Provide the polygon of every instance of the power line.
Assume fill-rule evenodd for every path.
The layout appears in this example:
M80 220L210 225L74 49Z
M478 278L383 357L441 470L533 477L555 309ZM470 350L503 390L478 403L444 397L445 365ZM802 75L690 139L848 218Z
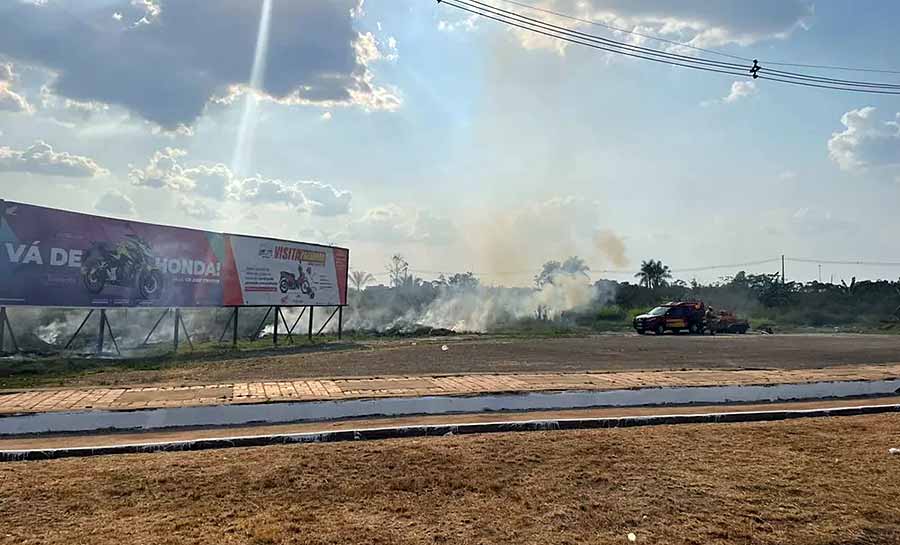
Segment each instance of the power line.
M829 70L864 72L894 74L900 74L900 70L866 68L852 67L834 66L814 64L808 64L770 61L765 61L767 65L790 66L804 68L809 68Z
M618 48L606 47L574 38L561 36L547 31L541 30L539 25L535 28L521 24L502 16L495 16L479 11L477 7L471 9L449 0L438 0L444 4L483 17L539 34L558 39L571 43L605 51L657 62L712 72L716 72L736 76L748 76L744 73L735 71L735 69L721 70L704 66L702 61L692 60L692 64L683 63L631 53ZM566 34L573 34L575 31L561 31Z
M542 21L477 0L439 0L444 3L463 10L507 24L512 24L525 30L536 31L534 27L543 31L555 33L552 37L567 40L583 40L613 48L619 52L626 51L643 55L647 55L679 61L705 65L721 68L746 71L750 68L745 64L732 63L662 51L655 49L626 43L603 37L563 27ZM462 4L469 7L464 7L458 4ZM566 37L555 35L562 34Z
M560 12L545 8L528 4L514 0L498 0L506 3L515 5L523 8L545 13L574 21L601 27L611 30L631 34L640 37L695 50L743 61L752 62L752 59L701 47L656 36L642 33L593 20L581 18Z
M837 84L844 84L864 87L885 88L900 89L900 84L884 83L850 80L846 80L816 76L812 76L799 73L778 70L766 68L763 73L769 73L791 77L798 79L826 82Z
M760 78L795 85L845 91L896 95L900 94L900 84L894 84L838 79L785 71L773 71L774 76L768 75L764 67L758 66L755 61L752 67L710 59L687 56L629 44L590 34L565 28L535 19L476 0L438 0L439 3L514 27L571 43L626 56L672 65L737 76Z
M631 29L627 29L589 19L581 18L564 13L514 0L499 0L499 1L518 6L523 8L548 14L578 22L606 28L610 30L631 34L636 36L711 54L719 55L724 57L751 62L753 59L723 52L717 50L695 46L691 44L668 39L649 34L640 33ZM765 60L763 64L771 65L830 70L862 72L894 74L900 74L900 70L853 67L771 61Z
M828 260L804 258L785 258L786 261L803 263L818 264L847 265L873 266L892 267L900 267L900 262L883 262L854 260Z
M725 265L717 265L680 269L673 269L669 271L673 273L696 272L728 268L733 268L744 267L774 263L780 261L780 258L774 258L770 259Z

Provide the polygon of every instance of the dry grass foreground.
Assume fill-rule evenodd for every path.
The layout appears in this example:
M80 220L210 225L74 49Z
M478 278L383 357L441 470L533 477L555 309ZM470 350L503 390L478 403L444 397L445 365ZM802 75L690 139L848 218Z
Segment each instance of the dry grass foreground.
M326 543L341 544L446 543L525 544L628 543L627 533L634 532L638 544L900 544L900 456L887 454L890 446L900 447L900 415L883 415L755 424L702 425L567 432L509 434L125 456L0 465L0 542L134 544L195 543Z

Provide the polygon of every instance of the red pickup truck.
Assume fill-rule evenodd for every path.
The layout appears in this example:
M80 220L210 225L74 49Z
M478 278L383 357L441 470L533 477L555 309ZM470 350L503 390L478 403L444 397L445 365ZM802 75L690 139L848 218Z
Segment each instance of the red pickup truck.
M650 332L660 335L667 331L672 331L676 333L686 330L693 334L702 333L705 328L705 316L708 308L701 300L692 302L671 302L656 307L647 313L634 317L633 326L640 335Z

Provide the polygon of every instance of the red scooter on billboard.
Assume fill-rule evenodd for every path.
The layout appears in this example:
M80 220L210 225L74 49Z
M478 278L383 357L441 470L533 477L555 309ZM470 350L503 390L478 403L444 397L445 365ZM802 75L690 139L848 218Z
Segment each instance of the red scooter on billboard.
M303 294L308 295L311 299L315 299L315 293L310 284L309 277L312 274L311 267L307 267L306 271L303 270L302 262L298 266L298 275L294 275L292 272L284 271L281 272L279 286L281 292L286 293L292 290L300 290Z

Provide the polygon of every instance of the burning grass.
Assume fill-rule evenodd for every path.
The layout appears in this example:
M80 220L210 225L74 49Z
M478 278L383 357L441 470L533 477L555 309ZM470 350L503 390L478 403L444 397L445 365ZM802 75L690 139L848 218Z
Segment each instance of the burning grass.
M888 447L900 446L900 415L882 415L772 423L686 426L569 432L552 432L262 448L16 463L0 465L0 542L111 543L625 543L631 531L639 543L702 544L896 544L900 539L899 483L900 456L888 454Z

